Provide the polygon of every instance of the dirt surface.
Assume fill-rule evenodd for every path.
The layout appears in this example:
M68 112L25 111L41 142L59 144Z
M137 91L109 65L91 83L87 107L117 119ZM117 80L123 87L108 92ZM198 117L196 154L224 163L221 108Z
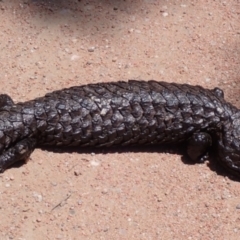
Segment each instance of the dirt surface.
M7 93L16 101L23 101L41 96L50 91L81 84L132 79L152 79L183 83L198 84L208 88L221 87L224 91L227 100L240 108L240 0L219 1L137 0L114 1L100 0L85 1L69 0L60 1L20 0L0 0L0 39L1 93ZM0 176L0 239L36 240L49 239L147 239L239 239L240 231L240 182L234 181L216 172L214 165L211 169L208 164L194 165L184 164L179 154L150 151L130 151L123 152L103 150L91 153L66 152L62 149L53 151L36 149L27 164L10 169Z

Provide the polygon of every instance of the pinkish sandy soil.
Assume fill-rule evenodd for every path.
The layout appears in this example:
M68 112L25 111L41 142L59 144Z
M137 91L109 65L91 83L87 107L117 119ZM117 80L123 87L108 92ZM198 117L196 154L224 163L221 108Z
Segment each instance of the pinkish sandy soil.
M23 101L41 96L50 91L81 84L132 79L153 79L201 85L208 88L219 86L224 89L227 100L240 108L240 0L219 1L195 0L171 0L167 1L155 0L90 0L41 1L37 0L0 0L0 41L1 93L7 93L16 101ZM155 152L124 152L84 153L56 152L36 149L27 164L17 168L12 168L0 175L0 239L32 240L53 239L114 239L118 240L137 239L145 240L166 239L240 239L240 183L218 174L206 164L198 165L191 165L183 163L180 155Z

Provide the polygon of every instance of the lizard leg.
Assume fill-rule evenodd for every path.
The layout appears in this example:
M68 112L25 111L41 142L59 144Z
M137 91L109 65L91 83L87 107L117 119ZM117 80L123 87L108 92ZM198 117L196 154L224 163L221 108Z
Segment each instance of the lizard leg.
M33 151L35 148L36 144L36 140L31 138L27 138L18 142L13 146L3 152L0 156L0 172L4 172L9 166L19 161L23 160L27 160L27 159Z
M6 108L12 106L14 103L10 96L9 96L6 94L0 94L0 110L6 110Z
M214 88L212 91L214 92L215 96L218 96L216 97L220 98L224 99L224 93L222 89L218 88Z
M212 139L210 135L208 133L204 132L197 132L199 133L194 133L192 137L188 140L188 145L187 150L188 156L195 162L203 163L208 157L208 150L209 148L212 144Z

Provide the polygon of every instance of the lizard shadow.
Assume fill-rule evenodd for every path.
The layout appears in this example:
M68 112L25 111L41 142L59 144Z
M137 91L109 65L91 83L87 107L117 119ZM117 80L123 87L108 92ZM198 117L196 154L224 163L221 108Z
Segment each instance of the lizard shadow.
M39 147L40 149L48 151L55 153L77 153L82 154L80 153L90 154L94 152L94 154L103 154L126 153L130 152L133 153L151 153L155 152L160 153L165 153L181 155L181 161L185 164L190 165L199 164L203 163L197 163L193 161L187 156L186 151L186 143L182 143L180 144L174 144L152 145L142 145L141 147L137 146L124 146L118 147L120 146L104 147L99 148L93 147L87 147L83 148L75 147L65 147L61 148L57 147L43 146ZM209 169L224 177L228 177L230 179L234 181L238 181L239 183L239 178L233 175L226 170L223 166L218 163L216 157L215 150L214 148L209 151L209 158L207 162Z
M55 153L69 153L90 154L94 152L94 154L103 154L126 153L151 153L155 152L160 153L165 153L181 155L181 161L185 164L190 165L199 164L203 163L197 163L193 161L187 156L186 151L186 143L182 143L180 144L174 144L152 145L142 145L141 147L137 146L126 146L98 147L100 148L92 147L63 147L61 148L53 146L39 146L38 148L42 149L43 151L47 151ZM221 165L217 161L215 152L214 148L210 150L207 165L209 169L215 172L219 175L224 177L228 177L230 180L239 182L240 181L239 177L235 176L230 173ZM18 168L20 167L25 163L22 161L13 164L10 168Z

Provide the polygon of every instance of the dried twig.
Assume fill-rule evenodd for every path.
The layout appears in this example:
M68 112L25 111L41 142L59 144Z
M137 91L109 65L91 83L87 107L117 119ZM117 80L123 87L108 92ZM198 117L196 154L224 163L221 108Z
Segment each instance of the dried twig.
M70 198L71 194L70 192L63 200L51 209L51 212L57 208L58 207L63 206L63 203L67 203L65 202Z

